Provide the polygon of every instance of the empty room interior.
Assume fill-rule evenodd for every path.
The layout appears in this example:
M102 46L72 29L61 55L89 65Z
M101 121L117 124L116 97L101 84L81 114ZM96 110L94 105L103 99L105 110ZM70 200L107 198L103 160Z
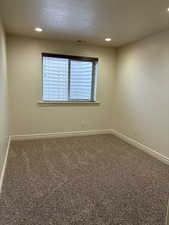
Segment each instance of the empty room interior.
M0 0L0 225L169 225L169 0L164 0L28 0Z

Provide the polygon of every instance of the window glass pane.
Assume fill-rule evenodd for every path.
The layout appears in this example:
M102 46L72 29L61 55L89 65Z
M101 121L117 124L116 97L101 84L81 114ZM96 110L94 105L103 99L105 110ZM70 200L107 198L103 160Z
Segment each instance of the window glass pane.
M91 100L92 79L92 62L88 62L82 61L71 60L71 67L70 86L70 100Z
M46 101L67 101L68 99L68 59L61 58L47 57L44 56L43 59L43 100Z

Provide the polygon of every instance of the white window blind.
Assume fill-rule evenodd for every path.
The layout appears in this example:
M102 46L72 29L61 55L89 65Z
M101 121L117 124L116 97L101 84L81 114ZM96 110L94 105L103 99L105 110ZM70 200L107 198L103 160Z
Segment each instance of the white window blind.
M76 57L72 57L68 56L69 57L63 56L64 57L59 56L59 57L48 54L44 54L43 57L43 101L95 101L95 86L96 60L89 60L79 57L76 61Z
M48 57L43 57L43 100L46 101L56 101L54 100L60 101L64 101L68 100L68 61L67 59Z
M89 100L91 99L92 79L92 62L88 62L76 61L72 60L74 61L71 61L71 70L70 89L70 99L73 100L79 100L77 99L85 100Z

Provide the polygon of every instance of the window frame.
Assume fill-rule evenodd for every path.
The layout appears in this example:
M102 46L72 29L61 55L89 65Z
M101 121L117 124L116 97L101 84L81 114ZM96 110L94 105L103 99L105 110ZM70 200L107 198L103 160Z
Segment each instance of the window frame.
M60 54L52 53L43 53L45 52L41 53L42 63L42 97L41 95L42 102L47 103L96 103L96 84L97 70L98 58L90 57L79 56L69 55ZM66 100L44 100L44 96L43 79L44 79L43 74L43 57L47 57L60 58L68 59L68 100L64 101ZM81 99L71 99L70 96L70 92L71 84L70 86L71 78L71 60L79 61L84 62L92 62L92 72L91 91L91 96L89 100Z

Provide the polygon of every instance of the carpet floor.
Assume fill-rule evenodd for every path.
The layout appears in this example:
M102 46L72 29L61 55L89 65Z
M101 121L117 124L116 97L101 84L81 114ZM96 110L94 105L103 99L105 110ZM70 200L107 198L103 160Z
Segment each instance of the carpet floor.
M29 141L16 141L11 143L0 202L0 224L3 225L165 225L166 214L167 210L167 203L169 196L169 167L141 151L125 143L119 139L111 135L95 135L97 136L75 137L37 140Z

